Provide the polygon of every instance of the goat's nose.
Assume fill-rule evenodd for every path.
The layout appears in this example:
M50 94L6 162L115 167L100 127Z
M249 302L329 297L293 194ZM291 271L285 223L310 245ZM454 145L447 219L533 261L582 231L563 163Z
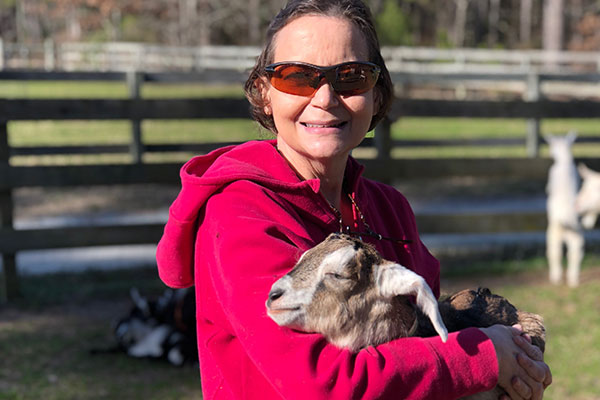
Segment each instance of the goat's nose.
M273 301L277 300L278 299L284 294L284 290L279 288L276 288L271 290L268 296L267 306L269 307Z

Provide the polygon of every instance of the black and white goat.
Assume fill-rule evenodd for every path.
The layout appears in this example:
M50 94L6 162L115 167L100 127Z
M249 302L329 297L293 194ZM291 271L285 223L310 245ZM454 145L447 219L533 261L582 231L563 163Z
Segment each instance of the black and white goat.
M129 314L120 319L115 323L114 330L116 345L108 349L93 349L92 353L124 352L132 357L141 358L164 359L177 366L181 366L187 363L196 363L198 359L197 355L195 315L195 299L193 289L168 289L156 299L151 300L141 295L136 288L131 288L130 295L133 305Z
M470 327L487 327L495 324L512 325L520 323L525 333L530 335L534 344L544 351L545 333L542 318L538 315L519 311L503 297L493 294L487 289L464 290L438 302L422 277L402 266L383 259L373 247L353 237L342 234L332 234L326 240L304 253L293 269L273 284L266 303L267 313L278 325L303 331L321 333L332 343L339 347L358 351L363 348L380 344L400 337L415 336L426 337L438 334L444 342L448 333ZM479 394L469 398L479 399L498 398L503 391L498 387L495 391ZM412 295L416 297L416 305L411 302Z

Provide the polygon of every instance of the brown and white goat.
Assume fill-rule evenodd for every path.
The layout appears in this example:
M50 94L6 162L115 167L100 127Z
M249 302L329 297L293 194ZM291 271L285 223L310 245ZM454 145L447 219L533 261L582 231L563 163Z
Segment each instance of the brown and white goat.
M369 346L375 346L401 337L414 336L428 337L438 334L445 342L448 333L470 327L485 327L497 324L512 325L520 323L536 345L544 351L545 333L542 318L538 315L519 311L503 297L491 293L488 289L464 290L438 302L422 277L400 265L383 259L373 247L353 237L342 234L332 234L326 240L304 253L293 269L273 284L266 303L267 313L278 325L303 331L321 333L332 343L339 347L356 351ZM502 389L475 395L470 399L480 399L497 398ZM416 305L410 300L413 295L416 299Z

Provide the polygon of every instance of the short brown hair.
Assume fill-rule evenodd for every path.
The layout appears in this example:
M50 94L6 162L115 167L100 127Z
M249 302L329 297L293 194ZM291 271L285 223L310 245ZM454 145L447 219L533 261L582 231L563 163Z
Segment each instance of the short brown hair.
M364 36L367 43L369 61L375 63L382 69L374 90L378 91L375 98L379 101L377 113L372 118L369 130L373 129L386 114L393 99L393 85L389 74L380 51L380 46L370 10L361 0L290 0L271 22L267 30L265 45L245 84L245 94L251 105L251 113L254 119L271 132L277 133L273 117L264 111L265 105L263 95L259 87L260 81L265 75L265 67L273 62L274 56L274 40L277 33L291 21L305 15L320 15L347 19L357 26Z

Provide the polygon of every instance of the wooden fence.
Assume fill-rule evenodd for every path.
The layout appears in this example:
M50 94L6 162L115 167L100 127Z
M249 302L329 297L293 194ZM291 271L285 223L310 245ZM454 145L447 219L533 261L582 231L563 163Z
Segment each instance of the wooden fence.
M202 153L223 145L216 143L209 144L143 145L141 138L141 120L157 119L249 118L248 105L245 99L143 99L139 97L139 87L142 81L174 80L173 75L128 74L131 91L131 99L66 99L50 100L28 99L0 99L0 247L4 268L4 291L7 299L19 295L16 253L26 250L106 245L156 243L162 231L162 225L152 224L135 225L63 227L48 229L15 229L13 225L13 211L12 190L24 187L57 187L152 183L177 183L180 164L171 163L159 164L142 163L142 153L156 151L189 151ZM570 101L553 101L544 99L505 101L459 101L398 99L389 113L389 119L380 124L373 140L366 140L365 145L377 148L377 158L359 160L366 166L367 176L384 181L395 179L434 178L457 176L496 177L519 177L536 180L545 180L550 161L544 158L532 157L499 159L479 158L457 159L395 159L390 156L393 146L494 144L525 145L527 139L503 141L497 140L454 141L450 140L424 141L393 141L390 136L390 122L405 116L422 116L505 118L523 118L538 122L544 118L596 118L600 116L600 102L588 100ZM117 119L133 121L131 146L112 146L40 147L36 148L10 147L8 141L8 121L68 120L113 120ZM71 166L14 166L9 162L12 156L24 154L117 152L130 151L134 162L128 164ZM543 216L537 215L526 217L522 216L502 217L488 223L497 230L538 230L546 228ZM448 231L460 231L469 221L455 218L451 223L438 222L437 226ZM582 160L595 169L600 169L600 158ZM110 74L107 79L124 79L124 74ZM422 220L423 225L434 231L436 226ZM597 138L581 138L581 141L597 142ZM90 79L100 75L85 75ZM538 130L529 134L538 135Z
M99 71L117 71L135 69L147 71L203 71L209 69L221 69L242 70L251 68L260 52L260 48L255 46L173 46L128 42L83 43L77 42L55 42L50 39L42 43L28 44L5 42L0 38L0 70L14 68L35 68L50 71L78 71L82 70ZM433 48L396 46L382 48L382 54L390 71L412 73L446 73L450 72L475 73L526 73L530 71L547 72L600 72L600 57L597 52L568 51L483 49L467 48L445 49Z

